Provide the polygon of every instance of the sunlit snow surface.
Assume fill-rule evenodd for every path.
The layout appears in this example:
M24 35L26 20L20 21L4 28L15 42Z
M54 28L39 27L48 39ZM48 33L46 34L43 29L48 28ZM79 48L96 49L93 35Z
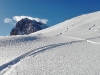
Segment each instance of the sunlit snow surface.
M54 26L37 32L29 35L25 35L21 36L22 35L14 36L0 36L0 75L100 75L100 12L96 12L94 13L88 14L76 17L69 20L67 20Z

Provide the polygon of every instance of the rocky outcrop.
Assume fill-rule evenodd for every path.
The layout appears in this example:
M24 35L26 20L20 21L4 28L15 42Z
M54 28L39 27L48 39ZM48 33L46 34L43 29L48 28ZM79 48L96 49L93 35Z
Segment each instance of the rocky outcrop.
M16 23L16 26L11 30L10 35L25 35L38 31L48 27L47 25L41 22L36 22L38 21L27 19L29 18L25 18L23 19L22 19Z

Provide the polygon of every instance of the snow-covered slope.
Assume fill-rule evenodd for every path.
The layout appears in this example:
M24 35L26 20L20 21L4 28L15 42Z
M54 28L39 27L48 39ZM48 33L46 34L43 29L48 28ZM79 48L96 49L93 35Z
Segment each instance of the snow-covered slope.
M17 36L1 36L0 39L0 75L99 75L100 73L100 40L100 16L100 11L97 12L80 16L76 17L58 24L52 27L39 31L29 35Z

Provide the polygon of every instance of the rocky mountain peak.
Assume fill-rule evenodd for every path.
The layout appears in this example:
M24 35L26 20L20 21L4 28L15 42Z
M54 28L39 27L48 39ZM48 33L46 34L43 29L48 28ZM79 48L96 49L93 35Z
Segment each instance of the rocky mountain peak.
M16 26L11 30L10 35L25 35L26 33L26 35L40 30L44 29L48 27L47 25L41 22L36 22L38 21L27 19L29 18L26 18L22 19L16 23Z

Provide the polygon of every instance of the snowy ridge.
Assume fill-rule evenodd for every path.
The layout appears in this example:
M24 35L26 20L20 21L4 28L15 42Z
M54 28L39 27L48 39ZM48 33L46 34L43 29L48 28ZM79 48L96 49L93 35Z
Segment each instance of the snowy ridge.
M7 36L0 36L0 75L99 75L100 73L100 40L100 32L99 34L100 28L100 21L99 23L100 17L100 11L80 16L74 18L63 22L56 25L52 27L36 32L29 35Z

